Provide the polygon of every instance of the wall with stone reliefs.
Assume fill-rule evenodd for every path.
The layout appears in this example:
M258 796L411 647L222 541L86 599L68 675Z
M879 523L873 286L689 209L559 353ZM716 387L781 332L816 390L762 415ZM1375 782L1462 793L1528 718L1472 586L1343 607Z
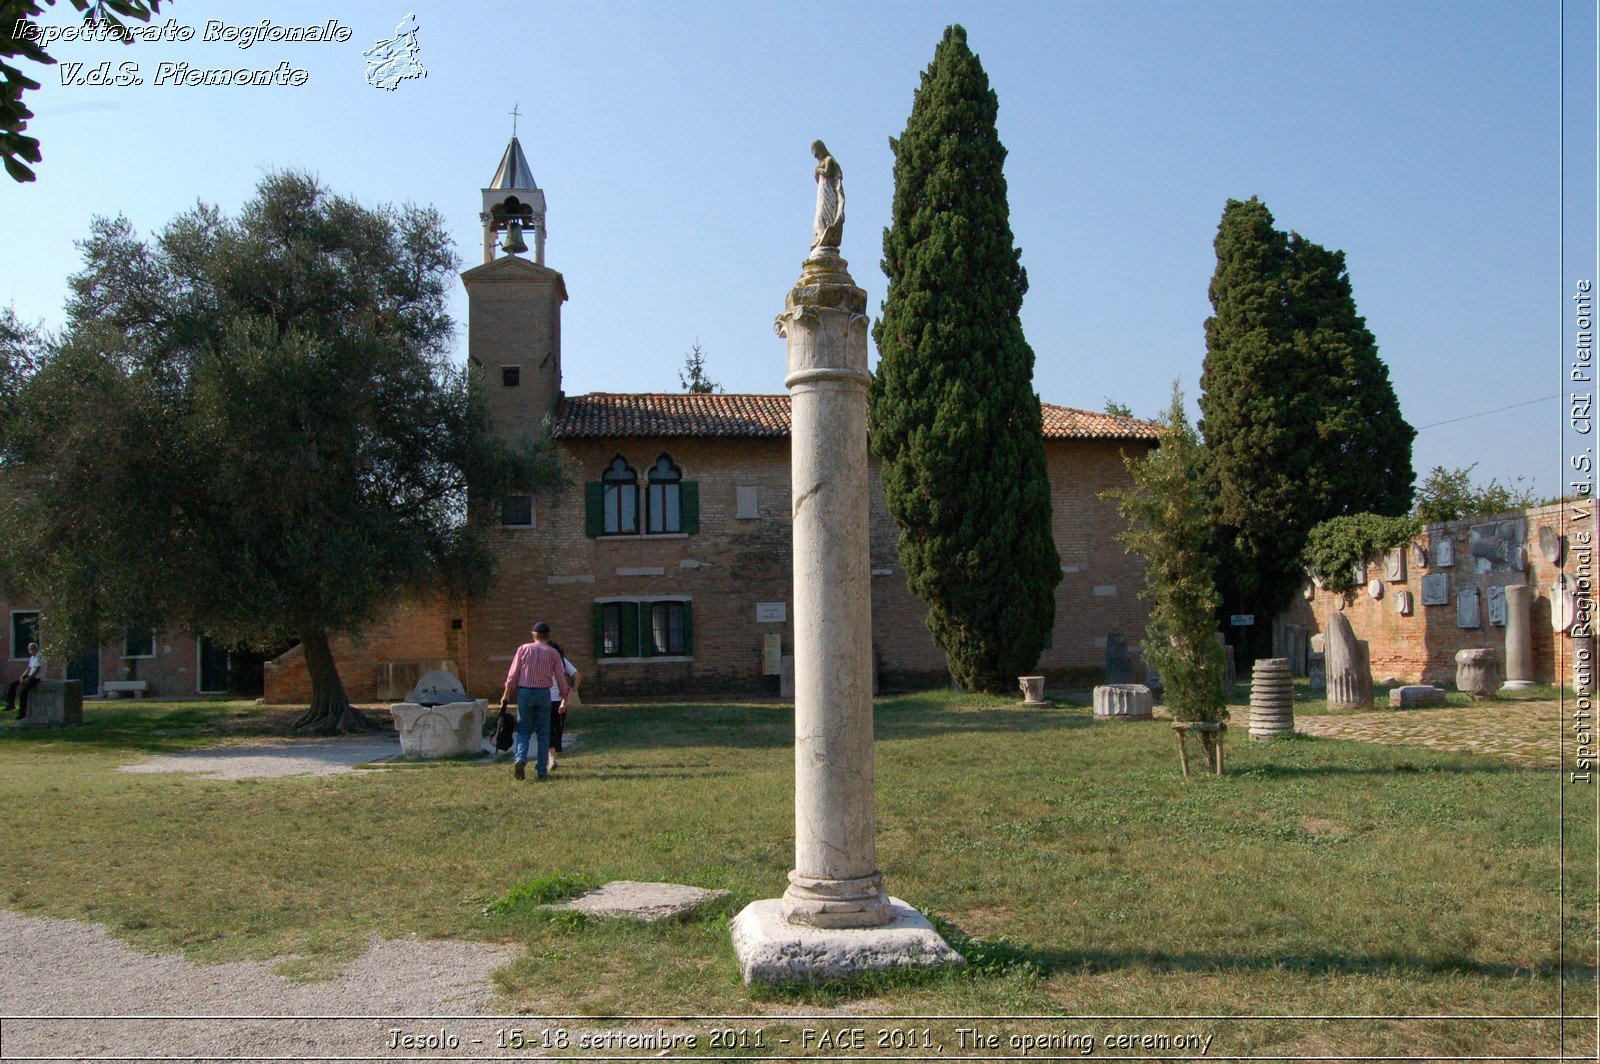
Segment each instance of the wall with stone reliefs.
M1505 628L1491 619L1490 601L1495 589L1526 582L1532 589L1532 626L1535 676L1543 681L1571 682L1571 637L1552 631L1552 592L1563 578L1572 592L1592 593L1595 525L1592 502L1550 505L1428 526L1405 552L1403 571L1390 568L1384 558L1368 562L1367 583L1375 581L1382 597L1374 598L1366 585L1347 597L1308 587L1309 598L1301 596L1274 623L1276 652L1289 654L1292 645L1305 648L1311 635L1322 632L1332 611L1344 611L1358 638L1369 642L1372 676L1428 683L1454 680L1456 651L1491 647L1503 653ZM1478 594L1478 627L1461 627L1458 616L1463 591ZM1563 544L1559 563L1549 559L1545 549L1553 535ZM1397 607L1403 592L1410 595L1411 614L1402 614ZM1474 530L1482 555L1473 555Z

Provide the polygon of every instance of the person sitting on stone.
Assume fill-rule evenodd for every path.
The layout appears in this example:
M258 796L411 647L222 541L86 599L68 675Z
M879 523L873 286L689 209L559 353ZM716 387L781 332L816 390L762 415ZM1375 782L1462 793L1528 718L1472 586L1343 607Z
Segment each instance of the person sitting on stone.
M6 711L16 710L16 718L20 720L26 716L29 693L41 682L44 662L38 643L29 642L27 650L29 654L28 663L21 677L11 682L7 689Z

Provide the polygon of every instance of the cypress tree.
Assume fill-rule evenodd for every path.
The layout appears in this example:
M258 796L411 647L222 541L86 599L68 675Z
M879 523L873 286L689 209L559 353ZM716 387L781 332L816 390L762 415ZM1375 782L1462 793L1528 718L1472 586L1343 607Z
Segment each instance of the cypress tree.
M1395 517L1408 513L1413 496L1412 443L1417 432L1402 418L1398 400L1374 338L1357 310L1343 252L1325 248L1294 233L1288 239L1293 269L1289 300L1296 325L1297 354L1316 366L1324 381L1320 390L1326 401L1317 427L1324 454L1322 469L1329 517L1369 513Z
M1270 618L1283 609L1304 578L1302 555L1310 529L1328 518L1366 512L1397 516L1409 508L1412 476L1410 451L1414 430L1404 421L1375 341L1356 309L1343 254L1277 229L1267 206L1255 199L1227 202L1216 238L1217 267L1209 289L1214 313L1205 323L1207 351L1202 378L1201 423L1218 537L1220 613L1254 613L1258 623L1243 634L1250 658L1269 651Z
M1034 360L1018 317L1027 282L1010 226L1003 163L1006 152L996 133L997 98L960 25L946 30L916 92L905 132L892 142L895 183L891 226L885 230L883 267L890 284L874 334L881 359L870 396L873 449L880 459L887 504L901 531L899 550L911 590L929 605L928 625L957 682L968 690L1013 691L1017 675L1032 671L1054 625L1054 591L1063 574L1053 540L1040 404L1031 384Z

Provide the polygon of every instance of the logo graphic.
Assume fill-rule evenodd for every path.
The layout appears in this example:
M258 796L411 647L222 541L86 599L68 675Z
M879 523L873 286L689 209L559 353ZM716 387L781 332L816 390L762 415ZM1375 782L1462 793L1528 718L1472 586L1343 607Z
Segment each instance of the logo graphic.
M427 77L427 71L416 58L419 48L417 41L418 26L414 13L408 13L397 26L394 37L376 42L374 46L362 53L368 58L366 76L367 82L377 88L393 91L404 80Z

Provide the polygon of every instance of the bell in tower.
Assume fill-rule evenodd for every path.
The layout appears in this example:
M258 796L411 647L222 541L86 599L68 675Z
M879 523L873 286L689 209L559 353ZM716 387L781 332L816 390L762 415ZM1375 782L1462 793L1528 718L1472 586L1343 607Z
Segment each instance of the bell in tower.
M507 253L514 254L529 251L524 235L530 233L533 238L534 262L544 265L545 223L545 196L536 184L517 137L513 134L489 187L483 189L483 208L480 218L484 227L484 263L495 260L496 233L506 233L505 240L498 246Z
M500 246L507 254L517 254L525 252L529 249L522 236L522 223L518 220L511 220L508 226L505 239Z

